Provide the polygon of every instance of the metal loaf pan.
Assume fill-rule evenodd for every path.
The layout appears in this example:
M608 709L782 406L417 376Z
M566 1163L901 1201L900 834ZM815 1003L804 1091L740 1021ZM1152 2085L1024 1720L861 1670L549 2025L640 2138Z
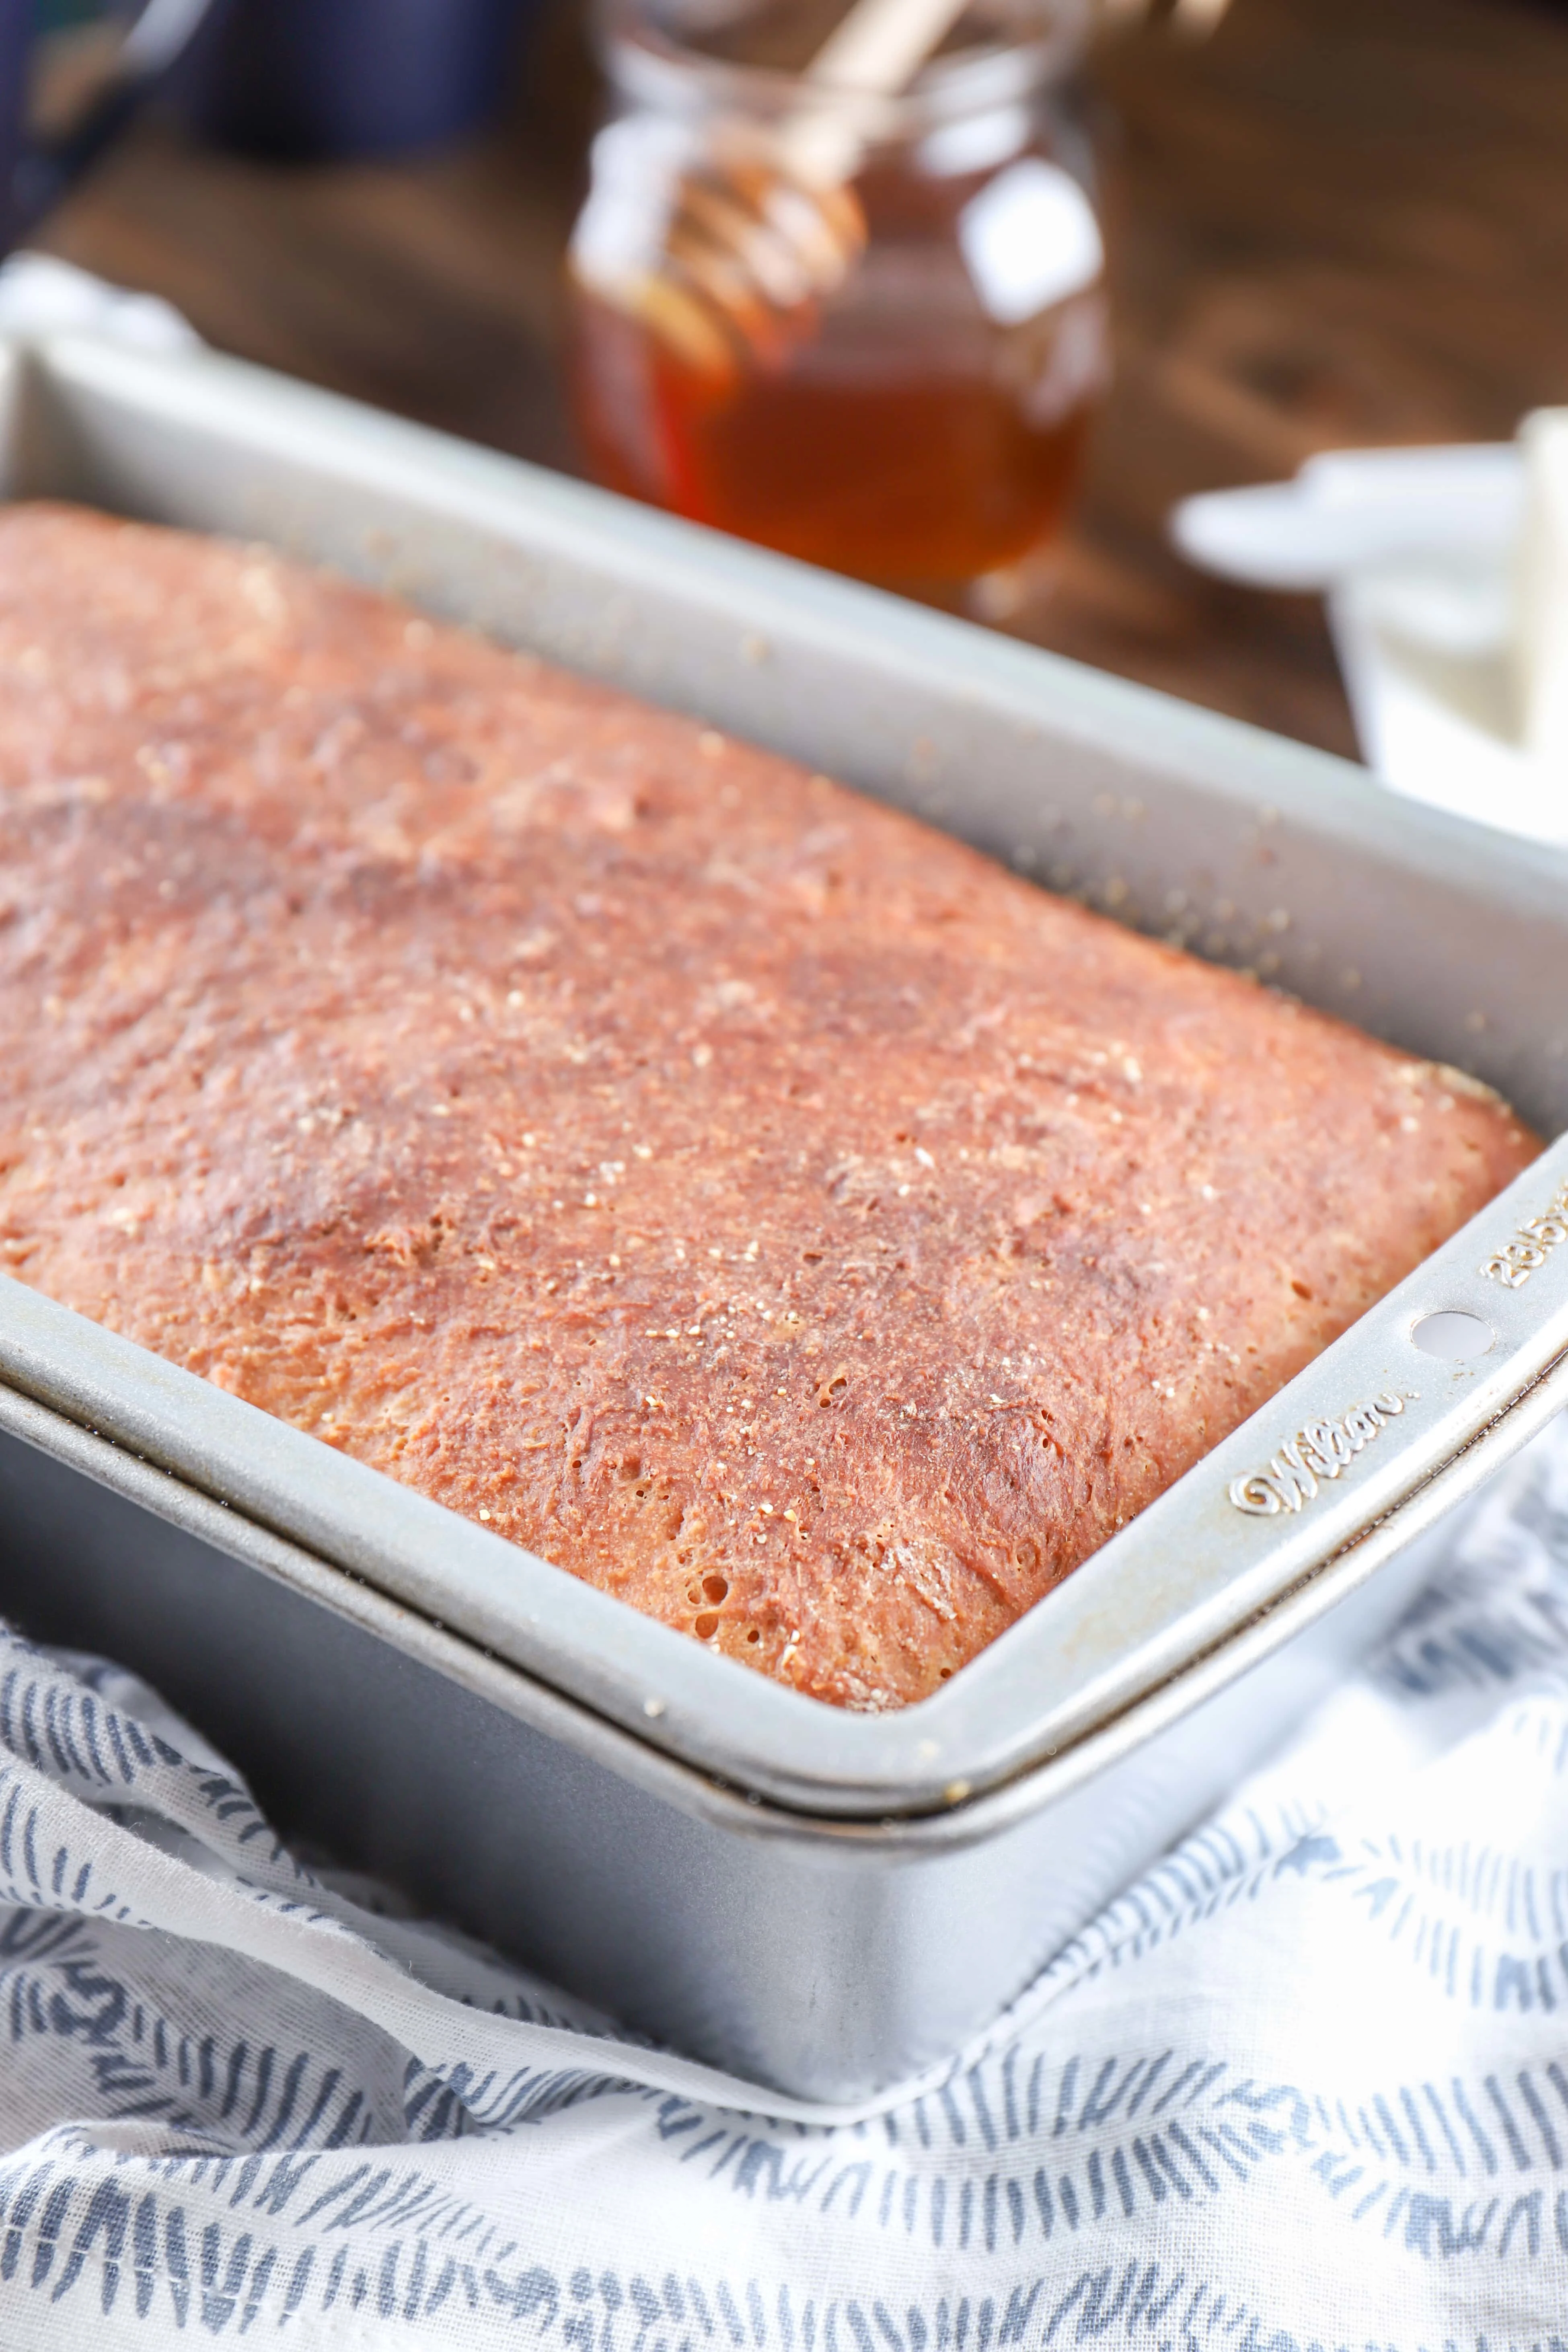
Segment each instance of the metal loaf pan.
M39 1636L110 1649L150 1676L244 1768L274 1813L651 2033L800 2098L860 2100L948 2055L989 2021L1113 1891L1204 1810L1404 1604L1422 1561L1412 1543L1568 1397L1568 1140L932 1700L882 1719L838 1713L770 1684L14 1283L0 1284L0 1606ZM1393 799L1344 763L208 353L155 357L66 338L8 354L0 373L3 486L275 543L809 761L1128 919L1166 931L1497 1085L1549 1136L1568 1128L1568 862ZM1470 1313L1490 1343L1461 1361L1424 1354L1411 1335L1433 1311Z

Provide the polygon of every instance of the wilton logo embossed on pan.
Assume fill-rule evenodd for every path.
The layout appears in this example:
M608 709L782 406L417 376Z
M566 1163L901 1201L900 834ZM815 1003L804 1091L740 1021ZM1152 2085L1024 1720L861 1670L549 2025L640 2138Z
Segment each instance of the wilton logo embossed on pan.
M1306 1425L1273 1456L1265 1473L1233 1480L1227 1489L1228 1499L1237 1509L1250 1516L1275 1516L1282 1512L1298 1512L1317 1496L1320 1481L1336 1480L1347 1465L1378 1434L1384 1422L1404 1413L1406 1399L1384 1391L1367 1403L1354 1406L1340 1420L1318 1420Z

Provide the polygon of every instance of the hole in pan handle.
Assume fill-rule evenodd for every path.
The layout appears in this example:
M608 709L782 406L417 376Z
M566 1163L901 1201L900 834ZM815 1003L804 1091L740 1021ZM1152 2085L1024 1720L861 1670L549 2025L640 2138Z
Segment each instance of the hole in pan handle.
M1487 1353L1496 1344L1496 1331L1485 1318L1468 1309L1437 1309L1420 1318L1412 1328L1410 1337L1414 1346L1427 1356L1446 1361L1467 1361Z

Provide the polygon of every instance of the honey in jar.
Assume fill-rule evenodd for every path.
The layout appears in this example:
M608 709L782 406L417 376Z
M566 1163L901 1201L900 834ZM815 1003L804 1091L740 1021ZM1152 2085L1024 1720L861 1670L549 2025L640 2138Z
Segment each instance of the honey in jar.
M640 9L614 19L607 58L621 111L595 144L593 187L574 242L572 358L574 411L592 470L610 487L807 561L910 591L940 594L1016 566L1053 536L1061 521L1107 369L1102 253L1080 148L1050 96L1066 43L1029 10L1035 39L1000 37L1007 24L963 22L952 47L905 97L862 111L850 198L858 215L857 249L839 283L798 304L764 308L759 332L730 332L723 358L683 346L636 307L598 291L606 241L638 239L658 267L658 238L711 146L752 121L765 131L802 106L798 81L774 66L741 65L688 47Z

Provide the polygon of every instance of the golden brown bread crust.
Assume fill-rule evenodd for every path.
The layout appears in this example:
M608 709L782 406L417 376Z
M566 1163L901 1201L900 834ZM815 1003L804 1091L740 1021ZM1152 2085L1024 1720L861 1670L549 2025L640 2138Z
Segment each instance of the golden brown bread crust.
M1496 1102L1338 1024L1043 894L939 835L792 766L264 555L54 508L0 517L0 1263L50 1294L701 1639L826 1700L880 1708L925 1696L1256 1407L1524 1165L1537 1144Z

